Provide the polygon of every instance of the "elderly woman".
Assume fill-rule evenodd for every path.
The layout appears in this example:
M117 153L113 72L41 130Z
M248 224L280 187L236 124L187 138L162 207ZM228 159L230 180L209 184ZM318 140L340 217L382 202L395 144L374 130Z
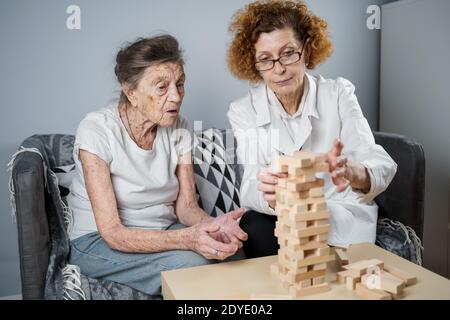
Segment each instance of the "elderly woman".
M234 255L247 236L239 227L237 220L242 216L244 210L240 209L216 218L211 217L197 206L194 177L190 149L190 135L183 134L188 130L188 124L179 114L184 94L185 77L181 53L177 40L167 34L156 37L141 39L121 50L117 55L115 72L122 89L120 101L96 112L89 113L81 122L77 131L74 149L76 175L71 186L68 201L74 220L74 226L70 233L71 245L70 262L79 266L82 273L90 277L107 279L124 284L151 295L157 295L161 292L160 271L207 264L217 260L222 260Z
M298 149L327 154L330 174L322 174L325 181L325 195L330 213L330 228L328 243L334 246L346 246L353 243L374 242L376 237L377 207L373 199L385 190L395 175L397 166L383 148L375 143L371 130L362 112L355 94L355 89L351 82L342 78L334 80L311 75L305 71L313 69L331 55L332 49L327 30L327 22L309 12L304 1L255 1L236 13L230 27L233 36L228 55L229 68L235 77L255 84L246 96L232 103L227 115L237 138L237 151L239 160L244 166L243 182L241 188L241 204L248 210L241 219L240 226L249 236L243 247L247 257L254 257L276 254L278 247L274 232L276 218L274 210L277 179L284 176L270 169L275 157L281 154L291 155Z

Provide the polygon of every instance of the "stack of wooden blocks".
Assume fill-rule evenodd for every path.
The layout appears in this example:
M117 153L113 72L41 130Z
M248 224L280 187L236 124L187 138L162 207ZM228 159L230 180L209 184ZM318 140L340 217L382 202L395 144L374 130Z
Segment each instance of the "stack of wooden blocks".
M329 228L328 219L329 215L323 190L324 180L316 177L316 172L328 172L329 168L324 155L317 155L299 150L292 156L280 156L274 170L280 173L287 173L288 177L284 179L279 179L276 189L276 212L278 217L275 230L275 235L278 239L280 246L278 254L278 262L271 265L271 274L281 281L282 285L288 290L291 297L296 298L328 291L330 287L325 281L327 263L330 259L330 249L327 243Z

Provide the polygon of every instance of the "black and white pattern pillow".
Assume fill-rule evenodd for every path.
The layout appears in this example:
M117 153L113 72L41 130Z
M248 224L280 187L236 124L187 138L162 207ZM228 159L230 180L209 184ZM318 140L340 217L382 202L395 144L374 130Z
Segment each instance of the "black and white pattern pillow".
M240 206L238 180L233 163L235 158L229 159L230 151L227 147L226 140L231 138L224 131L216 129L210 129L195 133L195 146L193 154L193 159L196 185L197 193L199 197L199 204L202 209L209 214L214 217L224 213L238 209ZM233 149L230 153L233 154Z

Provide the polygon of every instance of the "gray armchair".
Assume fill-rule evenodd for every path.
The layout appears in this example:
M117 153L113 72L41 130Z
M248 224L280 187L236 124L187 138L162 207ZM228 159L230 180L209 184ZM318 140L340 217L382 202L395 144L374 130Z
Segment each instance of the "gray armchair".
M49 295L46 291L50 287L53 293L62 291L60 287L54 285L57 279L54 273L50 273L49 269L62 264L67 257L68 249L68 242L63 225L63 219L51 214L56 193L68 193L65 189L54 190L47 184L43 160L39 154L31 152L22 152L15 157L12 168L12 176L17 222L23 299L43 299ZM423 149L419 144L406 137L385 133L374 132L375 138L386 150L398 164L398 171L396 176L386 192L377 197L376 201L380 208L380 217L389 219L394 222L398 221L410 227L422 239L423 232L424 196L424 176L425 166ZM61 135L33 136L25 140L22 145L29 148L37 148L44 151L51 168L66 164L72 163L73 136ZM387 249L415 262L421 262L418 258L417 246L406 246L405 236L396 228L385 228L381 226L377 231L377 244ZM225 150L235 159L234 150ZM54 294L50 297L57 299L61 298L61 294ZM130 293L128 297L139 298L135 293ZM238 171L236 165L232 165L232 170ZM224 131L217 131L220 136ZM238 177L235 183L239 185ZM217 143L213 138L212 143ZM55 250L60 253L55 255ZM199 168L195 167L196 173ZM60 260L55 261L55 257Z

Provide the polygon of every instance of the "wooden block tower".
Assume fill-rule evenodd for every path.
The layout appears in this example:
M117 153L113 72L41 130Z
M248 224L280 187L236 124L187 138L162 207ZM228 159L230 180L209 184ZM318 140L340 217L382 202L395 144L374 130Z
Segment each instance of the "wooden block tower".
M278 262L271 265L271 272L289 292L290 296L297 298L330 290L329 286L325 280L327 262L331 260L330 249L327 243L329 228L328 219L329 215L323 191L324 180L316 177L316 172L328 172L328 165L325 161L325 155L318 155L303 151L298 151L292 156L280 156L274 170L288 174L287 179L280 179L276 188L276 206L275 210L278 218L276 224L275 232L280 248L278 254Z

